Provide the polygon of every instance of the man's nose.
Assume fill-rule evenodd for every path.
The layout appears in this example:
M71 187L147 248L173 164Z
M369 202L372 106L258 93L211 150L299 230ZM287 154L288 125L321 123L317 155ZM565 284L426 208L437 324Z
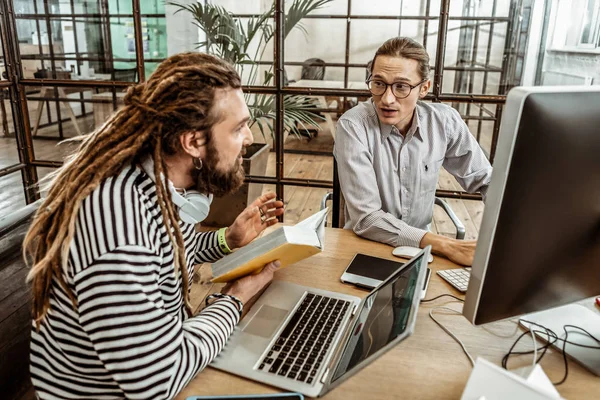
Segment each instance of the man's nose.
M248 146L252 144L253 142L253 135L249 127L246 125L244 132L245 133L244 142L244 146Z
M392 88L391 86L387 86L385 91L382 95L382 102L385 104L393 104L396 100L396 98L393 93Z

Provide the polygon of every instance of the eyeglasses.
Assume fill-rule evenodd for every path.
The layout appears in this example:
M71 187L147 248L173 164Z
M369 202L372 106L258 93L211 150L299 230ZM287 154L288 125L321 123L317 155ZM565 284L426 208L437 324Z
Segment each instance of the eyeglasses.
M390 84L388 84L380 80L373 79L367 81L368 88L371 93L376 96L382 95L386 92L388 87L391 87L393 95L398 99L402 99L408 97L413 89L427 81L427 78L414 85L409 84L404 82L397 82Z

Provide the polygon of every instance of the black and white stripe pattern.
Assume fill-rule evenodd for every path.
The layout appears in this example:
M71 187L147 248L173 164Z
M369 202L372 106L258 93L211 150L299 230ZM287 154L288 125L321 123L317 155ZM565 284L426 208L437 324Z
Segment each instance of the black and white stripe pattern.
M180 274L175 278L173 248L164 225L157 200L155 183L138 167L132 166L115 177L106 180L84 200L78 214L75 236L70 246L69 266L63 275L78 301L77 310L73 309L70 299L55 278L51 292L51 307L37 332L34 325L31 341L31 377L39 399L65 398L94 399L116 398L157 399L172 398L219 353L239 320L239 314L234 303L226 299L219 300L195 317L187 318L183 305ZM184 239L188 272L192 276L194 264L215 261L224 255L219 249L216 232L196 233L193 224L180 223Z

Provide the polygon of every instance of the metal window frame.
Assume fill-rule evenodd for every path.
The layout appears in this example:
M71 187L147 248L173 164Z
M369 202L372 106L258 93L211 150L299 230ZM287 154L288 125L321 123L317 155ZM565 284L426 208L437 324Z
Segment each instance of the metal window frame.
M498 137L500 120L507 90L510 86L507 79L508 62L515 33L513 28L518 17L519 0L511 0L509 16L449 16L450 0L440 0L440 15L429 15L432 0L425 1L425 16L402 16L352 15L352 0L347 0L346 14L328 15L313 15L306 17L313 19L346 19L344 63L325 63L326 67L344 67L344 87L348 86L349 68L366 68L366 64L350 63L350 35L353 22L359 20L423 20L423 42L425 46L434 26L429 26L437 21L436 55L432 90L424 99L436 102L450 102L467 105L468 112L464 119L478 120L477 137L479 141L482 121L494 121L490 158L493 162ZM79 13L49 14L48 3L44 1L44 13L38 13L37 2L33 2L35 14L21 14L18 18L35 20L38 27L37 33L41 36L39 25L41 20L45 22L48 33L50 57L44 56L40 36L38 42L40 47L39 56L20 56L16 28L16 18L12 1L0 2L1 33L9 80L0 82L0 88L9 88L12 101L19 158L18 164L0 170L0 177L18 171L22 172L26 199L29 204L40 197L35 188L38 182L36 167L59 167L62 162L36 159L28 116L26 87L54 87L56 97L51 99L57 103L63 99L57 96L57 87L76 87L113 89L113 108L117 106L116 91L129 87L131 83L112 81L80 81L52 79L23 79L20 60L39 59L44 67L49 61L53 71L56 60L66 60L113 61L109 30L109 46L103 57L83 56L77 47L75 57L54 54L51 20L64 18L69 19L75 24L77 18L99 17L101 26L112 18L122 17L133 18L136 48L135 59L139 81L145 81L145 62L161 61L143 58L142 17L162 18L163 14L140 14L140 0L132 0L133 14L109 14L108 1L98 0L100 13ZM340 189L335 164L332 181L288 178L284 177L284 166L285 154L295 153L306 154L332 154L322 152L285 150L283 140L284 124L283 117L283 96L297 94L348 97L371 97L367 90L289 87L284 85L284 67L302 65L302 61L285 61L283 28L284 18L284 0L274 0L275 10L275 29L273 58L275 85L271 87L255 86L244 86L244 92L270 94L275 96L276 116L274 148L276 153L276 177L247 176L248 183L275 184L277 196L284 199L284 185L334 189L333 226L338 226L339 214L338 202ZM454 19L472 23L458 29L475 29L477 37L482 26L489 24L486 63L477 63L477 54L472 54L469 65L457 66L444 66L448 22ZM445 71L457 71L470 77L471 87L475 72L484 72L484 94L489 73L500 73L499 90L498 95L448 93L442 92L443 76ZM501 68L489 64L493 32L499 22L507 24L503 64ZM437 190L438 196L465 199L479 199L482 197L464 192ZM78 100L82 105L95 102L82 96ZM486 104L496 105L495 112L485 109ZM471 105L479 109L475 114L469 116ZM251 17L255 14L238 14L237 17ZM61 121L58 129L62 133ZM494 13L497 7L494 0ZM74 0L71 7L74 12Z

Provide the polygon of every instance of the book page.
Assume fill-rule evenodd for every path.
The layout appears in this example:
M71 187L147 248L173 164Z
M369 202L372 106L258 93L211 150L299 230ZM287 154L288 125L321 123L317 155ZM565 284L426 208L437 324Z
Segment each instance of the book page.
M328 212L329 212L329 206L302 221L296 224L295 227L306 229L316 232L320 243L319 248L324 250L324 244L325 224Z
M325 223L328 209L324 209L293 226L283 226L268 234L235 251L231 254L212 264L213 282L222 282L246 275L255 270L261 270L264 264L279 259L282 263L282 267L293 263L319 252L323 249L324 241Z

